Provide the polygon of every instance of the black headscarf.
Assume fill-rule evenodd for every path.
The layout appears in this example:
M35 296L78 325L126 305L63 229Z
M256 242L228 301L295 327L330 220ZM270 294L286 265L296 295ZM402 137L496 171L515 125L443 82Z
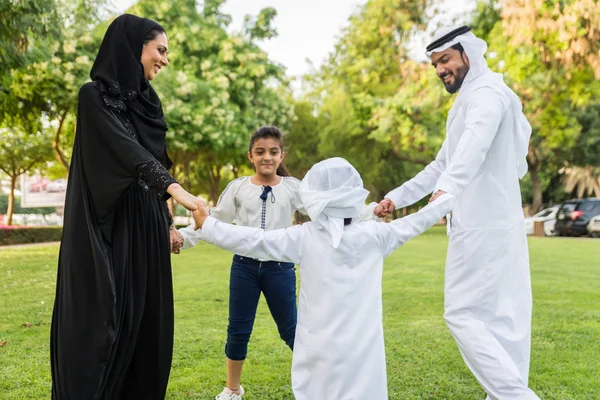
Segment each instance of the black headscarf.
M101 82L100 89L104 94L122 101L127 109L130 118L136 130L142 145L158 160L167 168L171 167L172 163L166 152L166 132L168 128L165 121L161 103L157 94L145 78L141 59L141 55L145 36L151 31L157 28L164 31L161 25L152 20L129 14L124 14L115 19L110 25L105 35L90 74L92 80Z

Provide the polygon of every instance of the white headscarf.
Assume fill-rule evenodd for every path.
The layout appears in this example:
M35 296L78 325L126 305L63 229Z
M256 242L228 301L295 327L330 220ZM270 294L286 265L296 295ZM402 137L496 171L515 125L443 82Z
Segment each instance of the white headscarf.
M331 235L334 248L338 248L343 232L345 218L359 218L364 212L366 207L365 202L369 193L363 186L363 182L360 175L350 163L342 158L330 158L314 165L307 173L302 181L300 193L303 206L313 222L323 229L327 230Z
M519 178L523 178L528 169L526 158L528 153L528 146L531 134L531 127L522 111L522 105L520 100L516 94L505 84L502 74L492 72L489 68L486 60L484 56L488 48L486 42L479 38L469 31L456 37L448 42L430 51L425 52L427 57L431 58L432 53L437 52L441 52L458 43L461 44L469 60L470 67L468 72L459 91L459 96L466 93L485 86L494 88L504 94L509 100L516 119L514 128L515 136L515 146L516 166ZM459 27L457 26L440 29L434 37L434 41L442 37ZM458 96L455 103L459 101Z

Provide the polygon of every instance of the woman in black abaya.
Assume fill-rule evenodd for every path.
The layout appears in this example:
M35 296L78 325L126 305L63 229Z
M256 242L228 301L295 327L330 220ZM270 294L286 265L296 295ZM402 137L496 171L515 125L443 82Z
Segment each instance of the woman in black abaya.
M158 96L149 83L162 67L167 66L167 37L163 28L154 21L130 15L121 15L109 26L91 71L91 81L80 88L76 133L65 205L65 221L59 258L57 285L51 332L52 396L56 400L102 399L107 400L164 399L171 365L173 342L173 301L169 234L170 216L165 201L171 196L190 211L198 208L201 201L182 189L167 171L172 164L167 155L165 136L167 128Z

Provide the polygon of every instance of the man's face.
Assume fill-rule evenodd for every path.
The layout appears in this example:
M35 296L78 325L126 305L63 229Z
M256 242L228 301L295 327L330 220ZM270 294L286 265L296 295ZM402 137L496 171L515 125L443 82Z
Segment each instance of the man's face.
M459 90L469 69L469 60L465 53L452 48L449 48L440 52L433 52L431 55L431 64L436 68L436 73L443 83L447 91L452 94Z

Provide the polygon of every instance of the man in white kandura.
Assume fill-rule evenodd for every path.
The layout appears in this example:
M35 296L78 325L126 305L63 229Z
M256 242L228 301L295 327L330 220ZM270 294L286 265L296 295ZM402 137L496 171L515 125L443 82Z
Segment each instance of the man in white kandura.
M528 253L519 181L527 171L526 157L531 128L523 114L521 101L504 82L501 74L494 73L488 68L484 55L487 49L486 43L474 35L467 26L443 29L427 48L427 54L449 93L458 93L447 119L445 140L434 161L412 179L386 195L374 213L383 217L395 209L411 205L433 191L433 200L443 192L457 197L452 213L447 216L450 237L445 272L445 310L444 317L466 363L488 395L489 400L527 400L540 399L528 386L530 350L532 300Z
M384 258L411 238L423 232L445 215L452 206L453 196L445 194L417 213L388 223L372 221L360 221L366 210L365 200L368 194L357 171L345 159L335 158L320 162L313 166L302 181L300 194L304 208L311 218L310 222L284 229L266 231L261 229L230 225L208 216L208 210L201 215L194 213L196 225L202 228L201 239L243 256L291 262L299 265L301 282L297 324L292 365L292 384L295 400L388 400L382 313L382 271Z

